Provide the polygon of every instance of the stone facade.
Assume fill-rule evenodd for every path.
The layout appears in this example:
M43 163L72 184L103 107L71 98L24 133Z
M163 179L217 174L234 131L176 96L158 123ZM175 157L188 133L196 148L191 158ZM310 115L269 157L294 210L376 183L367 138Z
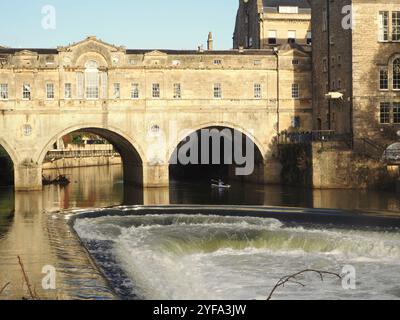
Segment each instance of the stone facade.
M298 44L306 46L311 44L311 10L307 0L247 0L249 1L240 0L236 21L236 25L234 35L234 48L244 47L249 48L263 49L281 45L288 43L293 36L295 41Z
M393 40L394 23L392 19L395 12L400 12L400 6L398 0L389 0L384 3L377 1L353 0L334 1L326 0L311 0L313 15L312 19L313 47L313 95L314 129L332 130L353 135L356 147L360 140L366 139L382 146L386 146L396 140L395 132L400 129L400 121L395 121L395 111L392 104L400 101L400 90L394 90L393 83L393 61L400 56L400 43ZM388 35L386 40L380 39L381 31L380 12L387 12L388 22ZM385 70L388 74L388 89L380 89L380 70ZM389 104L388 123L382 122L381 105L384 101ZM343 99L333 99L329 100L324 96L330 92L338 92L343 94ZM346 6L351 6L353 13L353 27L348 29L348 12Z
M85 40L69 46L55 49L20 49L0 48L0 84L3 88L0 103L0 142L13 160L15 169L15 184L17 190L35 190L41 188L42 165L44 157L58 139L74 131L86 131L104 137L116 147L123 159L125 179L149 187L168 186L168 166L171 155L179 143L191 132L211 126L227 127L241 131L253 139L261 154L265 168L262 182L275 182L280 175L267 169L277 167L273 161L274 142L278 132L290 128L295 121L298 130L311 130L312 125L311 92L311 61L309 53L299 48L288 46L276 52L272 50L188 51L162 50L132 50L108 44L90 36ZM292 97L292 87L295 83L299 89L299 97Z

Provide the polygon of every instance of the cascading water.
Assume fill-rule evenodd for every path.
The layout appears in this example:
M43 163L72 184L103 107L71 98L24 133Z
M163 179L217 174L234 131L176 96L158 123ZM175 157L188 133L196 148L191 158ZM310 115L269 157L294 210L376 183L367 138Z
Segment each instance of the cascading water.
M311 228L286 226L277 220L268 218L191 215L132 215L128 216L107 216L77 219L74 228L112 284L122 298L157 299L226 299L233 300L266 299L270 290L281 277L309 268L340 273L345 264L356 268L356 290L344 290L341 281L327 277L324 282L312 275L302 279L305 288L292 284L278 291L274 297L280 299L398 299L400 295L400 234L396 232L338 229L325 229L319 226Z

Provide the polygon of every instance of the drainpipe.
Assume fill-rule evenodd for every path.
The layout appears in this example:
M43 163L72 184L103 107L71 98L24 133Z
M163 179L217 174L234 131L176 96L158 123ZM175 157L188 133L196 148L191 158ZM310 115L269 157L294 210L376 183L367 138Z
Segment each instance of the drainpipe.
M280 130L280 68L279 51L277 47L273 47L273 52L276 57L277 61L276 65L277 81L277 107L276 111L277 117L277 133L279 138Z
M327 34L328 54L328 59L327 63L328 71L328 87L331 88L331 43L330 24L330 0L326 0L327 6ZM328 115L329 120L328 125L328 130L331 130L331 101L329 98L328 103ZM331 91L333 90L328 90Z

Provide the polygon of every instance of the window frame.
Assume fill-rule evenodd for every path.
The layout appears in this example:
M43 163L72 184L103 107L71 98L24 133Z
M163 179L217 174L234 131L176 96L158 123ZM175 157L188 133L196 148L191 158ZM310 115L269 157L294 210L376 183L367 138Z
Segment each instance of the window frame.
M45 86L46 88L46 100L50 101L55 100L55 84L50 82L48 84L47 82ZM51 94L52 92L52 96Z
M390 125L391 123L391 104L388 102L380 102L379 117L379 123L382 125ZM384 119L387 121L382 121ZM385 112L382 110L386 110Z
M160 83L152 83L152 99L161 99L161 87Z
M64 86L64 98L65 100L69 100L72 99L72 83L65 83ZM67 87L69 87L69 89L67 92ZM68 97L67 93L68 91L69 95Z
M298 83L292 83L291 90L291 96L293 100L296 100L300 99L300 87Z
M213 98L216 99L222 99L223 96L222 85L221 83L214 83L213 86Z
M0 83L0 100L3 101L8 101L9 99L9 88L8 83ZM2 93L5 93L4 98Z
M263 94L262 85L261 83L254 83L253 88L254 92L252 93L254 93L253 98L257 100L261 100L263 98Z
M28 83L24 83L22 87L22 100L27 101L31 101L32 99L32 88L30 84ZM26 87L30 88L28 89L30 90L25 90Z
M131 93L130 95L132 100L136 100L140 99L140 84L138 83L131 83Z

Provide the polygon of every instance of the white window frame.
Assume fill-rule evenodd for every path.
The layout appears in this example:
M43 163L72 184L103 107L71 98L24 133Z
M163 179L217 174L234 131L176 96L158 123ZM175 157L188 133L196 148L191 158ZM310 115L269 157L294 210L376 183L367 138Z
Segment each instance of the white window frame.
M173 87L174 93L173 98L176 99L181 99L182 97L181 83L174 83Z
M54 100L55 98L55 87L54 83L46 83L46 100Z
M153 83L152 86L152 98L155 99L160 99L161 97L161 88L160 83Z
M25 83L24 85L23 83L22 94L22 100L26 101L30 101L32 98L32 89L30 84L29 83Z
M259 83L255 83L254 86L254 99L260 100L261 99L262 99L263 92L262 87L263 86Z
M64 99L68 100L71 99L72 99L72 84L70 83L65 83L64 86Z
M378 14L378 41L381 42L388 42L389 40L389 11L380 11ZM385 38L386 36L386 40Z
M213 86L213 95L214 99L222 99L222 84L220 83L215 83Z
M131 86L131 99L136 100L140 99L140 88L139 83L132 83Z
M119 83L114 83L113 86L113 99L117 99L117 100L121 99L121 84Z
M9 95L8 84L6 83L1 83L0 86L0 100L1 100L5 101L9 99Z

